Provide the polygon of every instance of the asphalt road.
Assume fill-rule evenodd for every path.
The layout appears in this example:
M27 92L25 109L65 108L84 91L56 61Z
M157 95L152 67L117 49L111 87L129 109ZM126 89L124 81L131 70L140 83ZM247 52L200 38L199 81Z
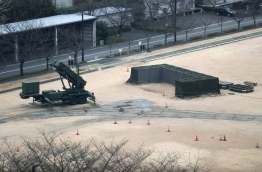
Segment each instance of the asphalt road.
M147 41L146 42L146 37L144 33L140 31L134 31L129 33L125 33L123 36L130 38L130 42L127 42L113 45L111 49L111 54L120 53L120 48L124 52L129 52L130 51L139 49L139 43L146 45ZM109 46L101 46L96 48L85 50L85 54L84 58L85 62L89 63L89 64L97 62L104 63L109 63L118 59L112 58L104 58L110 54L110 50ZM32 72L42 70L46 68L46 59L38 59L40 60L27 61L24 65L24 73ZM0 71L0 79L13 76L18 76L20 72L19 64L15 64L4 67L4 70ZM149 44L152 48L154 45L163 44L165 43L165 34L158 35L153 35L151 38ZM223 30L233 29L233 28L237 29L237 22L230 16L223 24ZM207 34L216 32L220 32L221 26L217 24L215 19L212 24L207 27L206 35ZM195 36L204 35L204 31L203 27L197 27L192 30L188 32L188 38ZM53 57L51 60L58 60L67 63L68 53L65 54L61 54ZM241 27L253 24L253 18L245 18L241 23ZM185 31L177 32L177 40L185 40L186 36ZM262 22L262 16L258 16L256 20L257 24ZM168 43L174 40L173 35L172 35L167 38ZM80 63L82 58L81 56L81 52L79 52L78 60ZM196 15L201 15L200 13Z

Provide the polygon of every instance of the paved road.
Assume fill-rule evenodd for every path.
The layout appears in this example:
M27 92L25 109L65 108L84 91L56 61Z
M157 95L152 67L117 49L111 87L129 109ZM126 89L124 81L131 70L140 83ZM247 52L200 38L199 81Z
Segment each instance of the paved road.
M99 61L102 63L110 63L117 59L111 58L105 58L105 56L109 55L110 50L108 46L102 46L96 48L90 49L85 51L85 61L90 64ZM122 49L122 52L126 51L127 52L139 49L139 42L146 44L145 36L142 38L143 33L140 32L135 35L141 35L141 39L139 39L128 42L113 45L111 50L112 54L119 53L119 49ZM40 60L29 61L24 64L24 73L45 69L46 67L46 63L45 59L38 59ZM0 78L3 78L12 76L19 75L20 70L19 69L19 64L16 64L7 66L4 70L0 71ZM150 47L159 44L164 44L165 41L163 33L162 35L158 35L154 36L150 39ZM231 29L233 28L237 29L237 22L233 18L229 18L232 19L223 23L223 30ZM203 35L204 31L202 27L197 27L188 33L189 38L193 36ZM220 32L220 26L214 22L214 23L207 28L207 34L209 33ZM61 54L51 58L53 59L66 62L69 54ZM254 24L252 18L247 18L241 22L241 26L245 26ZM185 40L186 36L184 31L182 31L177 33L177 40ZM262 16L257 17L257 23L262 23ZM173 41L173 36L168 37L168 42ZM81 61L81 51L78 57L78 61ZM129 37L133 37L130 34Z

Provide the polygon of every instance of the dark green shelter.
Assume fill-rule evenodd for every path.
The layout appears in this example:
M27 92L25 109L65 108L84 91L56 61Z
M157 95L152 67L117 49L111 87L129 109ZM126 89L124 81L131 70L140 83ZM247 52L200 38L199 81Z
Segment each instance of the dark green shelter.
M127 82L132 84L155 83L159 83L163 82L175 85L176 89L175 90L175 95L181 98L193 96L198 96L203 94L212 93L220 93L219 82L219 78L192 71L182 68L166 64L159 65L153 65L149 66L133 67L131 70L131 75Z

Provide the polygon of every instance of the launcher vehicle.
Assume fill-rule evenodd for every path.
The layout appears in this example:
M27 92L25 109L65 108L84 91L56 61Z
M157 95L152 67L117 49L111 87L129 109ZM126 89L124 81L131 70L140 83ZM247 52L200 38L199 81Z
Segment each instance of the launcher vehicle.
M88 99L94 102L95 102L95 98L94 93L90 93L90 92L84 89L86 82L82 77L78 75L67 66L61 62L57 61L53 61L53 62L49 64L56 69L56 71L60 76L64 91L46 90L42 91L42 94L39 93L40 88L39 81L35 81L25 82L22 83L22 91L19 96L23 99L27 99L31 97L33 98L33 101L35 101L43 103L47 103L51 106L52 106L52 102L59 101L73 105L86 103ZM68 81L69 88L66 88L64 81L64 79Z

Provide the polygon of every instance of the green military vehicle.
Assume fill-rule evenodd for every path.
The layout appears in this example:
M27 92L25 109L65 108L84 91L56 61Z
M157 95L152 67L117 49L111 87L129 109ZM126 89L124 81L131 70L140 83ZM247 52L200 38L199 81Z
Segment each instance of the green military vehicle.
M91 100L91 101L95 102L95 98L94 93L90 93L90 92L84 89L86 82L82 77L78 75L67 66L61 62L59 61L53 61L50 65L50 66L55 68L57 73L61 76L60 77L63 87L63 91L47 90L42 91L42 94L38 93L40 92L40 86L39 81L22 82L22 91L19 96L23 99L27 99L31 97L33 98L33 101L35 101L43 103L47 103L51 106L52 106L52 102L59 101L73 105L87 103L87 100ZM69 88L66 88L64 81L64 79L68 81L68 84Z

